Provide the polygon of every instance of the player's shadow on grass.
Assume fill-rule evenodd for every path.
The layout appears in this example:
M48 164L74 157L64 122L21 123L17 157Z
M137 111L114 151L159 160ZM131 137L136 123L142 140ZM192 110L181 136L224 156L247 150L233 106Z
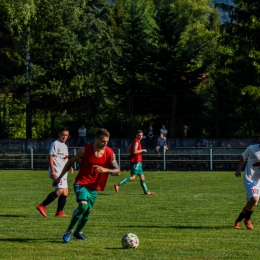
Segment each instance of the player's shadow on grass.
M234 227L230 225L226 226L213 226L215 227L211 226L170 226L166 228L182 229L211 229L213 230L218 229L216 230L221 229L229 229Z
M129 250L129 249L121 247L113 247L109 248L104 248L107 250Z
M23 215L19 215L21 214L17 215L5 214L0 214L0 219L1 217L4 218L25 218L29 216Z
M0 238L0 242L10 242L25 243L27 242L28 243L40 241L48 243L54 243L67 244L59 238L60 239L54 240L45 239L43 238L44 239L34 238Z
M0 242L4 241L7 242L17 242L19 243L32 242L40 240L46 240L44 239L40 239L34 238L36 239L28 238L0 238Z
M147 226L136 226L132 225L134 226L127 226L125 227L132 228L147 228L151 229L152 228L162 228L183 229L199 229L204 230L202 229L208 230L213 229L211 230L220 229L229 229L234 227L231 225L215 226L200 226L202 225L194 226L183 226L179 225L173 226L151 226L153 225Z

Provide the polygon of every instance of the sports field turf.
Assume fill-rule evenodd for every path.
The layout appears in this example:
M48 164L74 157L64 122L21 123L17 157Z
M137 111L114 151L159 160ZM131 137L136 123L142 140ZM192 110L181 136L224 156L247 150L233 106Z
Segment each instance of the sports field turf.
M259 259L260 209L258 205L252 217L254 230L249 231L241 224L241 230L233 229L234 222L245 203L245 194L241 179L235 178L234 172L145 172L148 188L155 192L155 196L143 196L139 180L129 183L121 188L119 195L114 192L113 184L128 175L130 172L122 172L120 177L110 177L105 191L99 194L90 219L84 231L89 240L81 241L73 238L70 243L63 243L62 236L69 223L69 218L59 218L54 216L57 204L57 200L47 207L48 218L43 218L35 208L52 190L51 182L47 177L47 171L11 171L0 170L1 177L0 200L0 259L40 259L44 260L79 259L102 260L115 259L119 260L134 259L139 260L186 259ZM122 249L121 238L127 232L135 233L139 238L140 244L137 249ZM64 212L71 215L76 206L75 197L72 187L75 175L69 175L70 192Z

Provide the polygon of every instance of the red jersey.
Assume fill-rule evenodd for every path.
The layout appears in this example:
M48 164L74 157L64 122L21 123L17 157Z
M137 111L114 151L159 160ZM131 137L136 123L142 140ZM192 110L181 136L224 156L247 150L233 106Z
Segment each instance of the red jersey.
M110 168L113 160L114 153L112 149L108 147L106 147L104 153L102 157L98 158L95 156L93 144L85 146L84 155L82 159L80 170L78 174L75 179L75 182L79 184L87 187L94 190L99 190L103 191L105 188L109 174L107 173L100 173L100 174L95 172L93 165L98 165L105 168Z
M131 163L143 162L142 161L142 153L134 154L133 151L136 141L138 144L137 150L141 150L142 149L141 144L139 139L136 138L132 141L131 146Z

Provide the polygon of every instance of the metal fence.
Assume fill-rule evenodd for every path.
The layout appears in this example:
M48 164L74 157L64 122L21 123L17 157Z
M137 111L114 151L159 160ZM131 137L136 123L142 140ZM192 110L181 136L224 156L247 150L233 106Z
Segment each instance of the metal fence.
M171 148L166 151L161 151L158 155L154 149L147 149L147 153L143 153L143 166L144 170L211 170L236 170L241 153L243 152L245 148L225 148L221 147L203 148L184 147L182 148ZM0 169L48 169L48 152L38 153L40 152L34 153L33 148L27 153L4 153L0 154ZM130 159L129 152L124 148L113 148L119 165L122 170L126 170L130 169ZM70 158L77 153L77 148L73 148L69 147L69 156ZM80 168L80 162L74 164L74 169L76 170Z

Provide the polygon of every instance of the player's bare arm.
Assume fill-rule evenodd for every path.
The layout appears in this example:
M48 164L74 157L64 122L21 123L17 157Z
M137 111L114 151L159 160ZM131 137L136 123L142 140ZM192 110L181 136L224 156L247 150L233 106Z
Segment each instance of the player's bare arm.
M131 143L127 148L127 149L131 154Z
M135 142L133 152L134 154L138 154L143 152L147 152L147 150L146 149L142 149L138 150L138 144L139 143Z
M111 169L105 168L98 165L93 165L93 168L94 166L96 172L99 173L108 173L113 176L120 176L121 172L118 164L115 158L115 156L114 154L111 165Z
M241 172L243 165L245 161L243 157L241 155L239 162L237 170L235 173L236 178L237 177L241 177Z
M57 174L54 167L54 155L49 155L48 159L50 168L51 170L51 176L54 180L57 176Z
M110 171L109 172L110 175L115 176L119 176L121 173L119 166L116 160L115 155L114 156L112 162Z

